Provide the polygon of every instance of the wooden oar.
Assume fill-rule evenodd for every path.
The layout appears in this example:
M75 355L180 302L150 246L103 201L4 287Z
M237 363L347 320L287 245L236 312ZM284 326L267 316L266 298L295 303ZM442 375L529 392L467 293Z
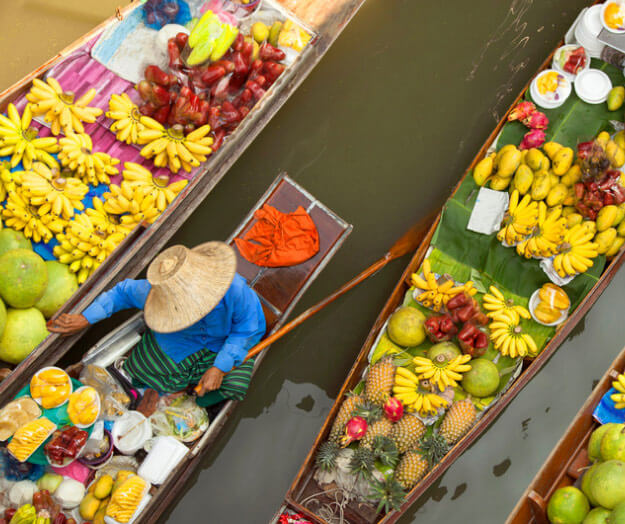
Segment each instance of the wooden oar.
M294 319L250 349L245 360L252 358L258 354L274 342L317 313L348 291L352 289L384 267L391 261L401 257L407 253L414 252L426 234L432 222L438 213L437 209L415 224L400 238L394 244L384 256L333 293L299 315Z

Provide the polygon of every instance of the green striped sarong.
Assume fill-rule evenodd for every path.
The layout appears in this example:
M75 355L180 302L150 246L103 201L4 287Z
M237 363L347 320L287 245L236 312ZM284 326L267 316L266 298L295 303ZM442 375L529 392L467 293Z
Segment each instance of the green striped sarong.
M123 365L124 371L131 377L136 387L148 387L165 394L184 390L190 385L196 385L208 368L213 366L217 354L209 349L203 349L187 357L178 364L174 361L160 349L152 332L148 328ZM245 396L250 383L255 359L250 359L224 376L221 388L196 399L199 406L206 407L225 399L242 400Z

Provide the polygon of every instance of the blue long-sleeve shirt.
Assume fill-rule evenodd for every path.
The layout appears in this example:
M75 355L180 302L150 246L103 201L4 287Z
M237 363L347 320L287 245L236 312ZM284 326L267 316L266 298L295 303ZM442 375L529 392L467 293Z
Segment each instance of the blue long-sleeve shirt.
M218 305L207 315L199 321L186 329L173 333L162 333L154 332L155 339L161 349L177 363L196 352L206 348L217 353L214 366L227 373L243 361L249 348L261 338L266 329L264 313L258 296L247 284L244 278L236 274L230 287ZM83 312L83 316L92 324L109 317L114 313L123 310L133 308L143 309L152 285L146 280L136 280L128 279L119 283L110 290L102 294Z

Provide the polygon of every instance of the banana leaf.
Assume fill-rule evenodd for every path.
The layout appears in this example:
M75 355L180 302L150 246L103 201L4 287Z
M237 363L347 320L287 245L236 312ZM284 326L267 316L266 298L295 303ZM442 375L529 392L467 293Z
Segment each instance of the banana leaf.
M562 106L554 109L537 108L546 114L550 124L546 130L546 140L556 142L574 149L578 143L591 140L600 132L609 128L609 120L623 121L623 110L608 111L606 103L594 104L589 104L581 100L576 94L574 87L572 93ZM519 145L523 137L529 130L521 122L515 121L506 124L503 128L497 144L497 150L508 144ZM623 72L615 67L600 60L591 59L591 67L605 72L610 78L614 86L623 85ZM532 100L528 89L523 97L527 100Z

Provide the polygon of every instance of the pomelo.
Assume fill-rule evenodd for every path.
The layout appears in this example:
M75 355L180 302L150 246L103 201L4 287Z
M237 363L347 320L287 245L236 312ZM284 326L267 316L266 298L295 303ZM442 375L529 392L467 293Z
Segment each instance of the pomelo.
M427 357L431 360L435 360L440 354L444 355L446 360L448 361L462 354L461 350L453 343L449 341L445 341L434 345L429 349L427 353Z
M611 512L604 508L598 507L591 510L587 515L582 524L606 524L610 521L607 520Z
M625 424L613 424L605 433L601 441L600 448L601 459L605 461L608 460L616 460L625 461Z
M500 378L498 368L492 361L483 358L479 358L470 361L471 369L463 375L462 384L462 388L468 393L477 397L487 397L495 393L499 385Z
M608 509L612 509L617 505L625 500L625 489L622 488L625 486L625 463L617 460L610 460L605 462L599 463L590 480L589 487L592 498L598 505Z
M45 339L48 334L45 318L41 312L35 308L29 308L27 309L9 309L7 312L6 326L0 340L0 359L10 363L17 364L27 357L36 346Z
M403 347L411 347L419 345L424 341L426 336L424 328L425 316L416 308L404 306L395 311L390 318L387 327L387 333L392 342Z
M588 513L590 509L589 502L583 493L578 489L572 486L557 489L549 501L547 508L547 515L550 523L555 524L581 524Z
M625 502L624 502L617 505L609 515L606 521L605 519L606 524L625 524ZM605 522L603 521L597 521L600 522Z
M3 301L1 299L0 302L0 338L6 326L7 315L7 311Z
M0 232L0 255L14 249L25 249L32 250L32 246L30 240L25 237L22 233L11 229L2 229Z
M48 281L48 274L46 265L42 258L32 251L24 249L15 249L0 255L0 295L9 306L16 308L28 308L34 305L44 294Z
M68 266L57 261L45 261L48 273L48 282L43 295L34 306L41 311L46 318L52 317L57 310L69 299L78 288L76 275L70 271Z
M592 477L595 471L598 464L594 464L583 474L581 482L581 491L585 494L589 501L592 506L597 506L598 504L594 499L591 493L590 488Z
M600 426L591 434L588 445L588 456L591 461L596 461L601 459L601 455L600 451L601 441L607 430L616 425L615 423L608 423Z

